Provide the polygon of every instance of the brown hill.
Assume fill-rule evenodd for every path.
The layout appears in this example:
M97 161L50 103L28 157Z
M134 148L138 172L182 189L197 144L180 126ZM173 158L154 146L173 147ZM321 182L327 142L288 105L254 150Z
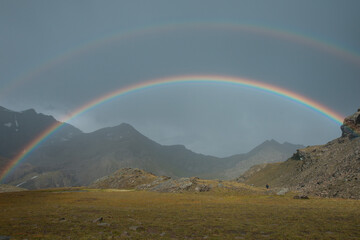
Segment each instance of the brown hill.
M197 192L220 191L234 191L249 194L255 194L260 192L264 192L263 190L251 187L244 184L232 181L206 180L200 179L196 177L175 179L164 176L158 176L140 169L123 168L110 175L97 180L88 187L90 188L105 189L131 189L152 191L159 192Z
M344 124L341 128L343 131L342 137L338 138L324 145L313 146L298 150L290 159L282 163L266 164L255 166L250 169L244 174L237 179L238 181L259 186L264 186L268 184L272 187L286 187L292 190L300 191L306 194L312 194L324 197L332 197L353 198L360 199L360 139L356 129L359 129L360 123L360 108L359 111L344 120ZM353 125L347 125L350 121Z
M153 174L140 169L123 168L110 175L99 179L89 186L90 188L111 189L133 189L140 185L149 184L155 181L162 181L168 179L168 177L159 177Z

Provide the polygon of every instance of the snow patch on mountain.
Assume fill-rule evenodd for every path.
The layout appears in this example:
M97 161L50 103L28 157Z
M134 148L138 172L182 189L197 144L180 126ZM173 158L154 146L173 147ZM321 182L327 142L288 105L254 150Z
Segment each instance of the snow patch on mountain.
M6 123L3 125L6 127L11 127L12 125L12 123L10 122Z

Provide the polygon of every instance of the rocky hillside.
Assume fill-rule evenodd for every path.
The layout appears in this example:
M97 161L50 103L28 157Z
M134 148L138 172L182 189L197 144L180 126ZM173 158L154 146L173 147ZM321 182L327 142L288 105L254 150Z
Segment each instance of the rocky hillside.
M89 186L89 188L108 189L133 189L160 192L170 192L174 193L185 192L197 192L220 191L235 191L248 194L257 193L262 190L258 189L239 183L227 181L211 180L205 180L195 177L174 179L164 176L158 176L140 169L125 168L117 171L111 175L97 180Z
M312 194L324 197L332 197L353 198L360 199L360 139L359 135L360 125L360 109L354 115L345 118L342 128L342 136L324 145L307 147L299 150L288 160L282 163L270 164L254 166L238 179L238 181L261 186L268 184L273 187L287 187L293 190L301 191L306 194Z

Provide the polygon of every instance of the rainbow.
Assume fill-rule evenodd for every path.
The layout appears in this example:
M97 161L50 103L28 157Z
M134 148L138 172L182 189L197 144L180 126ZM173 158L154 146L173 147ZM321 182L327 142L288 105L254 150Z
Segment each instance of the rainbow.
M205 75L188 75L183 76L179 76L156 79L131 85L108 93L92 100L86 104L80 107L67 116L63 121L66 122L100 105L108 102L116 98L127 94L134 93L153 88L163 86L167 86L179 84L202 84L225 84L249 88L279 96L292 101L298 104L302 105L319 113L331 120L340 125L341 125L344 117L321 104L311 99L286 89L277 86L254 80L236 77L227 76ZM41 133L26 146L22 152L12 159L0 174L0 182L4 180L16 166L20 163L33 151L53 133L65 123L56 123Z
M260 26L256 25L227 22L192 22L151 25L132 29L113 34L83 43L82 45L70 49L63 53L45 61L32 70L20 75L14 79L10 80L8 86L1 86L0 97L3 99L10 94L11 94L12 90L30 80L35 78L46 71L66 62L75 57L100 47L129 39L136 38L152 34L159 34L171 31L207 29L212 30L222 30L238 32L245 32L292 42L313 48L348 61L356 66L360 66L360 57L358 53L316 38L299 33L289 31L268 26Z

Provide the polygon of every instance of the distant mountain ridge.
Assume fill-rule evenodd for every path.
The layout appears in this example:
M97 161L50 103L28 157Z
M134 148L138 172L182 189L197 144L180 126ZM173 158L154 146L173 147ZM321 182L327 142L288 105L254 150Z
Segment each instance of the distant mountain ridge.
M166 146L159 144L143 135L129 124L123 123L117 126L103 128L90 133L84 133L71 125L67 124L53 135L46 143L41 145L29 155L25 163L17 167L7 183L17 186L32 189L36 188L87 185L96 179L109 175L121 168L137 168L152 172L157 175L166 175L174 178L198 176L204 178L218 178L227 179L234 178L251 166L251 160L256 162L256 156L267 155L267 158L262 157L260 162L283 161L286 154L288 158L300 146L286 143L280 144L273 140L265 142L248 153L236 155L225 158L221 158L195 153L181 145ZM14 152L29 141L46 128L57 122L53 117L36 113L33 109L18 113L7 109L0 111L0 122L9 136L18 132L24 132L25 126L32 128L29 135L24 136L24 140L18 135L19 141L6 142L6 138L2 138L2 145L13 144ZM18 131L6 129L11 122L11 127L16 126L15 117L22 128ZM0 151L0 157L14 155L7 153L2 155Z
M268 163L281 162L287 160L297 149L305 147L302 145L297 145L291 144L287 142L281 144L276 141L272 139L273 140L268 140L259 145L246 154L236 155L229 157L229 159L243 159L237 162L232 168L226 169L221 177L229 179L236 179L239 175L243 173L252 166L257 164Z

